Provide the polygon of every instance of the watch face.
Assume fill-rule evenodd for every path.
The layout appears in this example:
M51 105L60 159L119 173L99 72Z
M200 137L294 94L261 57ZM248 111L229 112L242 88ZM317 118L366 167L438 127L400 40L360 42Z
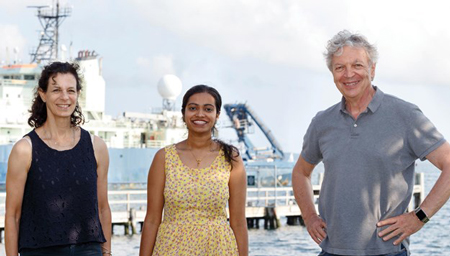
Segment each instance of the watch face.
M427 220L429 220L427 216L422 209L418 208L415 212L416 215L419 219L420 220L425 223L429 221Z

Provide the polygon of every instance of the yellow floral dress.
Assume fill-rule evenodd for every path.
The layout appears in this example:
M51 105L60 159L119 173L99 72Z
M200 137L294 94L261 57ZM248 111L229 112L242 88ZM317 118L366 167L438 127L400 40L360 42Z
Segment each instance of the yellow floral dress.
M229 198L229 189L228 185L231 167L226 161L222 150L210 166L202 169L190 168L183 164L176 150L175 145L171 145L165 148L165 172L166 178L164 192L164 218L159 228L154 248L153 255L238 255L237 245L234 234L227 220L226 206Z

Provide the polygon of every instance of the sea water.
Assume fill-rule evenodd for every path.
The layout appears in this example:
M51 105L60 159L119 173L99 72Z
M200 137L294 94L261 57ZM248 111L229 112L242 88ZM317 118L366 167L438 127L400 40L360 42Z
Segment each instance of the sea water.
M287 226L285 218L281 218L281 227L275 230L253 229L249 229L249 254L256 256L287 255L310 256L318 255L320 251L319 247L310 237L305 227L301 226ZM450 202L447 202L437 214L418 232L411 236L411 251L413 256L450 256ZM112 236L112 249L114 256L133 256L139 254L140 235L126 236L117 234L123 234L123 227L115 227L115 235ZM425 172L425 190L427 194L437 179L440 172L429 163L425 162L418 165L417 171ZM5 255L4 248L4 244L0 244L0 255Z

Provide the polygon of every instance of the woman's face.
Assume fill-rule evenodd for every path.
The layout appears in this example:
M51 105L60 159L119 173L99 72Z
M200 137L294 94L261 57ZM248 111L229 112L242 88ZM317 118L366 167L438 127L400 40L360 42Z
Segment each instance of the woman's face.
M197 133L211 132L219 116L219 110L216 109L215 101L214 97L209 94L205 92L203 93L198 93L194 94L189 98L185 108L184 119L185 122L190 133L191 132L199 132Z
M46 103L47 111L47 116L62 117L70 117L74 111L77 103L78 95L76 80L72 74L68 73L65 74L59 73L57 75L49 79L46 93L39 89L39 94L42 100Z

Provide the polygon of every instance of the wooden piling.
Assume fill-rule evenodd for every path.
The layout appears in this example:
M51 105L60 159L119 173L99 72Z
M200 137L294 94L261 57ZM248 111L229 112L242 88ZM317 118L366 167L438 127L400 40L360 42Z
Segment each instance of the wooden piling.
M302 225L300 226L305 226L304 220L303 220L302 216L287 216L287 225L292 226L297 226Z
M247 218L247 225L248 229L254 229L252 228L259 229L259 221L261 218L256 217L254 218Z
M137 234L136 223L136 210L133 208L131 208L130 211L130 215L129 219L128 226L131 227L132 235Z
M271 206L269 207L265 207L265 215L264 220L265 218L264 227L266 229L276 229L280 226L279 221L279 220L276 214L275 207Z

